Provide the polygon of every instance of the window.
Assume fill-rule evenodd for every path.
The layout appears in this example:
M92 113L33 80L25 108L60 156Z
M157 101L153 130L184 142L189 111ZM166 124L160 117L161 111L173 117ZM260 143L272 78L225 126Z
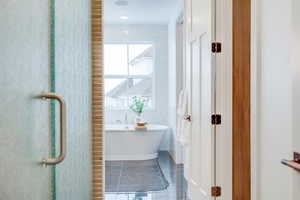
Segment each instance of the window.
M128 109L130 102L134 96L141 96L147 100L146 108L154 108L153 95L153 81L154 49L152 44L104 44L104 56L105 100L105 107L109 109Z

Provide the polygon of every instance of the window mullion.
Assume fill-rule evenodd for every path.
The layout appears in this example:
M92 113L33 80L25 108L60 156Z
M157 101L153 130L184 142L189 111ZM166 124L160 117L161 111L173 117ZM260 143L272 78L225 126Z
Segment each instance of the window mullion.
M154 64L155 62L153 57L153 62L151 67L153 71L152 74L143 74L143 71L139 73L138 68L136 74L134 73L132 74L130 70L131 70L130 59L131 54L130 53L132 43L127 43L123 45L123 49L125 45L126 53L126 55L125 53L127 64L126 62L127 72L124 74L104 74L104 78L105 80L110 81L114 84L121 82L121 81L115 79L122 79L122 81L126 80L126 85L122 85L120 84L123 88L118 87L114 86L114 88L119 88L116 90L110 90L113 92L110 94L117 94L122 96L118 97L112 96L112 102L110 105L123 109L129 109L130 97L130 90L135 90L135 88L131 86L134 85L134 81L137 80L138 84L139 83L141 79L142 81L146 79L152 79L152 90L150 96L149 96L152 102L150 106L154 106L155 96L154 77L154 73L155 69ZM138 90L136 94L137 95L142 94ZM120 89L124 90L126 87L126 91L120 91ZM148 81L144 82L148 85ZM135 70L132 71L135 72ZM113 80L108 80L111 79Z
M129 44L127 44L127 93L129 90L129 80L130 82L129 75L130 75L129 70L130 66L129 68ZM127 96L127 105L129 105L129 96Z

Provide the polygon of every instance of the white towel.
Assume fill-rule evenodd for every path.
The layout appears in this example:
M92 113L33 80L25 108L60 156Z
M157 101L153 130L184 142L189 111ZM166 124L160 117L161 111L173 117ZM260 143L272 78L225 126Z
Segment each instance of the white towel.
M188 94L186 90L184 89L180 92L179 96L177 110L177 139L181 144L185 146L189 144L190 138L190 129L191 123L187 120L185 120L185 118L188 114Z

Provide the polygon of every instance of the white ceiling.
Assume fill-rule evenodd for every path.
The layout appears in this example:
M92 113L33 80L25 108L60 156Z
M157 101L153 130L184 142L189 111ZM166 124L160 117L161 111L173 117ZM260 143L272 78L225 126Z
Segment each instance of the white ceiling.
M116 0L104 0L104 19L105 23L110 24L167 24L172 14L175 10L177 6L179 0L124 0L128 2L128 6L119 6L115 4ZM120 17L122 16L126 16L129 18L126 20L121 20Z

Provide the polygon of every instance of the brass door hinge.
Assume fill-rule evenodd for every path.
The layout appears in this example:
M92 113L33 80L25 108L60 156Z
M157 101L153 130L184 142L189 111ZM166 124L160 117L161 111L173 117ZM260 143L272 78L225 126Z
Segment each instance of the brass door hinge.
M211 117L211 121L213 125L220 125L222 121L221 119L221 115L219 114L213 114Z
M211 188L211 194L213 197L217 197L221 196L221 187L217 186L215 186Z
M221 53L222 51L222 44L219 42L213 42L212 45L212 52L215 53Z

